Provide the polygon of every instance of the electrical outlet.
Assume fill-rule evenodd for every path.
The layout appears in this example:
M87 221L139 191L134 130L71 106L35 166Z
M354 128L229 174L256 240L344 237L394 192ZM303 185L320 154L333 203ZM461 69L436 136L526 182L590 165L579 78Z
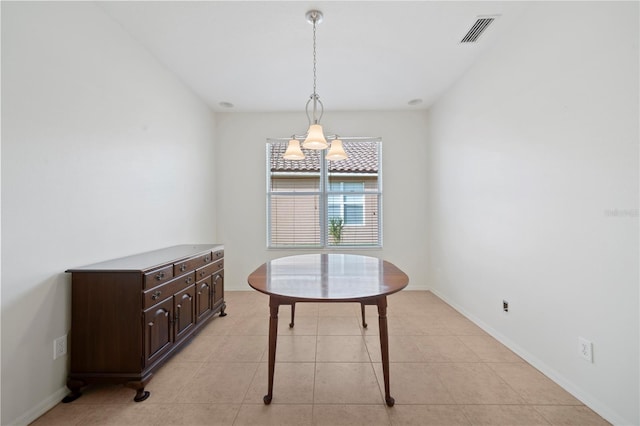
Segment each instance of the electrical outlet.
M503 300L503 310L504 312L508 312L509 310L509 302L505 300Z
M593 361L593 343L581 337L579 337L579 355L586 360L592 363Z
M67 352L67 335L58 338L54 340L53 344L54 352L53 358L54 360L66 354Z

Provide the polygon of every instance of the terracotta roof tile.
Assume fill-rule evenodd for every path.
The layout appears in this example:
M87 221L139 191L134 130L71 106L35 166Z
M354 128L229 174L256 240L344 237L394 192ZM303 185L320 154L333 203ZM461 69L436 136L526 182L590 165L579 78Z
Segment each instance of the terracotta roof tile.
M329 162L329 172L354 173L378 173L378 167L377 143L361 141L343 141L343 146L348 156L347 160L333 161ZM312 150L303 150L306 159L300 160L286 160L282 158L289 142L271 142L271 172L319 172L320 162L320 151Z

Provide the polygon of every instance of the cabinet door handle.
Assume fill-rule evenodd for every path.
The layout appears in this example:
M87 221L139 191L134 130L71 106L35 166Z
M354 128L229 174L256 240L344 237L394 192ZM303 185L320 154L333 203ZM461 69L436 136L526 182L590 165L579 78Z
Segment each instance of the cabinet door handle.
M165 275L164 272L160 272L160 273L156 275L156 279L159 281L163 279Z
M152 295L151 298L153 299L151 300L156 300L160 297L161 293L161 291L157 290L159 291L155 291Z

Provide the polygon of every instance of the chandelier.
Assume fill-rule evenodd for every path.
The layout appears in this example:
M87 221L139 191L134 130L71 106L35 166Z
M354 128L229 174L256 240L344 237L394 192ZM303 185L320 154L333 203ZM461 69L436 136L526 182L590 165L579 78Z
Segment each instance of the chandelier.
M323 105L316 91L316 26L323 20L323 14L317 10L310 10L305 15L308 22L313 25L313 92L306 103L305 110L308 119L309 125L307 132L302 135L292 135L286 151L282 157L286 160L303 160L305 156L301 149L300 140L303 140L302 144L302 148L316 150L323 150L329 148L325 158L331 161L343 160L348 157L337 134L325 136L320 121L324 111ZM310 115L309 110L310 104L312 107L312 114ZM327 138L331 140L330 145L327 141Z

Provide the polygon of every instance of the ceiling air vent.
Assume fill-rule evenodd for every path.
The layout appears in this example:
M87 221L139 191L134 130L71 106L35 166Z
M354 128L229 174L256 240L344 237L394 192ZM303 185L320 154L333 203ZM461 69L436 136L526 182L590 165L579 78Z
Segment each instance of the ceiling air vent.
M474 24L461 41L461 43L472 43L476 42L489 25L495 20L495 17L485 17L481 18L478 18Z

